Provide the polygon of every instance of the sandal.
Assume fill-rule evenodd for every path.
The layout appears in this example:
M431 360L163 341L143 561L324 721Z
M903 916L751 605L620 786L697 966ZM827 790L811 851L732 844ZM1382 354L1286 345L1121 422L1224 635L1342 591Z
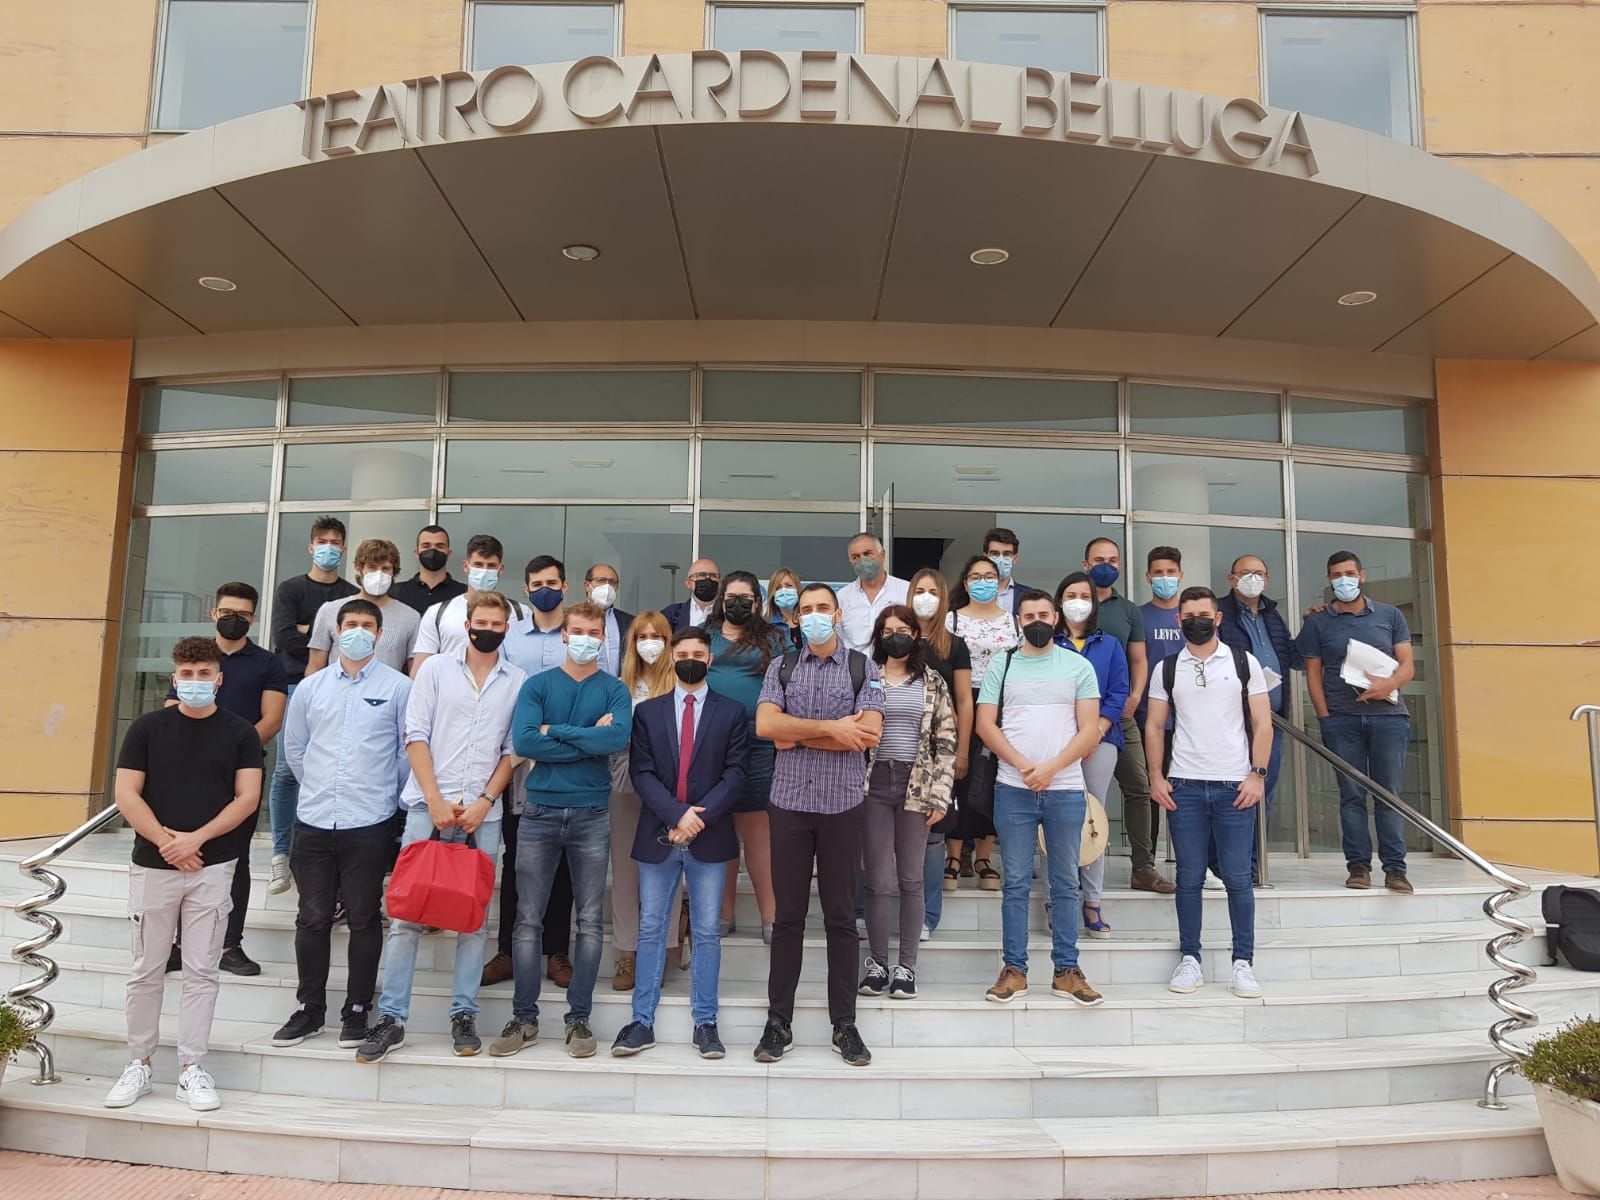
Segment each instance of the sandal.
M978 886L981 890L992 891L997 891L1001 889L1001 877L999 872L993 869L988 858L975 858L973 866L978 879Z
M1102 918L1100 904L1084 902L1082 908L1084 926L1090 938L1103 939L1109 938L1111 934L1111 927Z
M948 892L958 890L961 862L957 856L950 855L946 858L943 889Z

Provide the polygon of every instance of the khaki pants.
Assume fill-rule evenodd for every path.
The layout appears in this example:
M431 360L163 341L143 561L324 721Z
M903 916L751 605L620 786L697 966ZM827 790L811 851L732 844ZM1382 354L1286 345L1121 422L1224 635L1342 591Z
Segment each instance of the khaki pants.
M610 847L612 875L612 930L615 949L620 952L636 953L640 921L640 908L638 864L631 856L642 809L642 800L631 788L621 789L614 788L609 798L608 807L611 829ZM669 936L675 943L677 926L672 923Z
M182 1065L200 1062L207 1051L219 986L219 966L228 916L232 908L231 889L236 863L232 861L190 872L132 866L129 873L129 903L133 962L126 989L126 1014L130 1055L135 1060L151 1058L157 1046L166 967L175 932L181 927L183 979L179 1023L178 1057Z

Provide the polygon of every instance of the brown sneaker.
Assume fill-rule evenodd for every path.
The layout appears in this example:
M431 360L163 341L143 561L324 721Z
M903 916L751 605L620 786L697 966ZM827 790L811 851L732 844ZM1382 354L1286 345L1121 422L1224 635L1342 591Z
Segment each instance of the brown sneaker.
M635 983L635 953L618 951L611 987L613 991L624 992L633 990Z
M513 974L513 965L511 955L498 952L494 957L487 961L483 967L480 986L486 987L512 979Z
M1385 886L1388 890L1400 894L1414 894L1414 889L1404 872L1391 872L1385 872Z
M546 977L558 987L564 989L569 986L573 975L573 965L569 957L564 954L551 954L547 960L547 972Z
M1073 1000L1080 1005L1087 1007L1099 1006L1103 1001L1103 996L1089 985L1081 969L1074 967L1053 974L1052 994L1061 997Z
M1159 874L1153 866L1134 870L1130 878L1130 889L1145 891L1166 895L1175 894L1177 885Z
M1350 889L1361 890L1369 889L1371 885L1371 874L1370 869L1363 867L1355 867L1350 870L1345 886Z
M1028 985L1026 977L1021 971L1009 966L1003 966L996 983L986 993L986 999L999 1003L1005 1003L1015 998L1027 995Z

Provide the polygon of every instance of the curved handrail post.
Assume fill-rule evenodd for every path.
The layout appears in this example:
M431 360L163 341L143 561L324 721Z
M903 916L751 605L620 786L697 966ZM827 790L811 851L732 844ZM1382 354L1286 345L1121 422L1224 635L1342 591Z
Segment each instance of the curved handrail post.
M1271 719L1285 734L1327 762L1333 770L1356 783L1460 858L1483 872L1502 889L1484 901L1483 910L1489 919L1506 931L1491 938L1485 951L1492 964L1508 973L1488 986L1488 999L1507 1016L1491 1025L1487 1035L1492 1046L1507 1058L1490 1069L1479 1106L1502 1111L1506 1106L1499 1099L1499 1085L1505 1075L1517 1069L1527 1055L1527 1048L1511 1039L1511 1034L1539 1023L1537 1013L1509 998L1507 994L1537 979L1534 969L1509 957L1506 951L1534 935L1531 925L1503 911L1506 906L1532 893L1532 887L1484 858L1425 815L1275 712ZM1595 727L1591 716L1592 737Z
M1591 782L1595 812L1597 854L1600 854L1600 705L1584 704L1576 707L1569 718L1574 721L1586 716L1590 754Z

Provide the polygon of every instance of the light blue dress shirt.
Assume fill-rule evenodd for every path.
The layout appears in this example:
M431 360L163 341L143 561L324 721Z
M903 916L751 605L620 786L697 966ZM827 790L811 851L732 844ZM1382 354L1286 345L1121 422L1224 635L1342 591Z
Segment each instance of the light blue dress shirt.
M503 757L514 755L511 733L512 714L526 674L499 654L480 690L466 662L466 649L429 657L416 672L407 706L405 741L427 743L437 786L442 796L451 803L472 804L483 791ZM405 808L426 807L427 801L415 773L409 775L400 801ZM496 797L486 820L501 821L501 800Z
M337 654L328 667L303 681L291 697L283 732L284 751L290 768L301 785L296 815L298 820L320 830L368 827L390 819L397 810L400 793L410 773L404 748L406 716L411 684L405 675L371 658L353 675L346 673L343 656Z
M559 625L550 632L540 630L531 620L527 625L510 631L502 645L504 657L530 677L561 665L566 660L566 645L562 638L562 629Z

